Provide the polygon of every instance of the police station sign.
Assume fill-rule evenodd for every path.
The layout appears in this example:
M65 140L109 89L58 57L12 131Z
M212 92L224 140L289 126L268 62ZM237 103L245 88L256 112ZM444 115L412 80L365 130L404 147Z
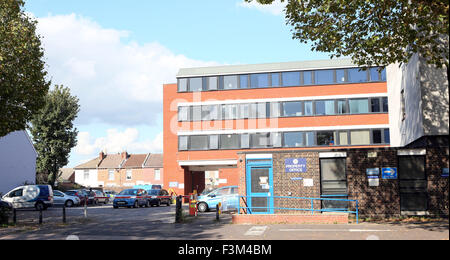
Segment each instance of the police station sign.
M307 165L306 158L287 158L289 159L285 159L285 172L288 173L305 173L307 170Z

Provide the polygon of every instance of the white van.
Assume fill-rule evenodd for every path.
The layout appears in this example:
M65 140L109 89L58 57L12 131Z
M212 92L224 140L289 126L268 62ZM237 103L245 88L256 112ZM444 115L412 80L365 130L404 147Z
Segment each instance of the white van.
M8 202L12 204L14 208L18 209L21 208L33 208L33 207L37 210L45 210L49 207L53 207L53 191L51 185L28 185L15 188L2 197L3 200Z

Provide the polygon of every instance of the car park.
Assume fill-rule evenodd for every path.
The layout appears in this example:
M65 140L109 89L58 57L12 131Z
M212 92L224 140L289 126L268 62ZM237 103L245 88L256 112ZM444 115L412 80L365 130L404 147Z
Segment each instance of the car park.
M164 204L168 206L170 206L171 202L171 198L169 194L166 190L162 189L153 189L147 191L148 195L149 204L152 206L154 205L159 206L162 204Z
M219 202L223 204L221 205L228 210L237 209L238 203L239 202L238 187L236 186L226 186L228 187L223 187L212 190L206 193L203 193L197 197L197 207L199 212L205 212L211 209L215 209Z
M78 205L85 205L86 201L86 196L88 196L88 195L85 190L81 190L81 189L79 190L69 190L65 192L67 195L71 196L75 196L79 198L80 200L80 204Z
M110 190L105 190L104 192L105 194L108 198L110 202L114 200L114 198L117 194L117 192Z
M80 201L79 197L70 195L67 194L57 190L55 190L54 192L53 190L54 198L54 205L63 205L66 207L71 207L75 206L80 205Z
M37 210L45 210L49 207L52 207L54 202L53 195L53 188L49 185L29 185L18 187L12 190L2 197L3 200L12 204L13 207L17 209L24 208L33 208L33 207Z
M142 189L127 189L122 191L117 195L115 197L113 203L113 208L126 207L130 208L133 207L135 208L144 206L148 207L150 205L149 202L146 191Z

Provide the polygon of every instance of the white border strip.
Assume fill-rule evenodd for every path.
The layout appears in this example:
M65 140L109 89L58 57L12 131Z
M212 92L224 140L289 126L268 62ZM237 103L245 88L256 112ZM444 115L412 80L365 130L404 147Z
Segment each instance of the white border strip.
M347 153L345 152L322 152L324 153L319 153L319 158L334 158L347 157Z
M246 157L246 159L272 159L273 157L273 155L271 154L247 154Z
M193 160L191 161L179 161L179 166L203 166L222 165L237 165L237 160Z
M184 136L207 135L234 134L260 133L285 132L298 132L317 131L340 130L360 130L371 129L388 128L391 126L388 124L383 124L381 125L361 125L339 126L322 126L308 127L286 128L280 128L258 129L242 129L220 130L194 131L180 131L176 134L179 136Z
M426 155L426 149L410 149L406 150L399 150L397 153L398 156L402 156L419 155Z
M184 102L176 104L178 107L193 106L198 106L231 104L259 103L272 102L276 102L299 101L308 101L338 99L346 99L361 98L382 97L386 97L389 95L386 93L375 93L371 94L363 94L341 95L320 96L302 97L278 98L254 99L225 100L214 100L195 102Z

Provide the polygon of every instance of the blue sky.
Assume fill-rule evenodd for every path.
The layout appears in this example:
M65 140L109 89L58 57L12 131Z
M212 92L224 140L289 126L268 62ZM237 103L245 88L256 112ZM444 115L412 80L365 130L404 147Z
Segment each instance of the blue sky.
M330 58L326 53L311 52L310 47L292 39L291 28L286 25L281 3L264 7L254 4L243 4L241 0L171 0L159 1L137 0L27 0L24 11L31 13L38 21L38 31L42 36L49 73L53 84L61 84L71 88L72 93L80 98L81 110L75 126L79 129L78 146L72 150L69 167L75 166L98 155L102 149L111 154L125 150L134 153L162 152L162 83L176 83L175 76L179 68L231 64L247 64L324 59Z

